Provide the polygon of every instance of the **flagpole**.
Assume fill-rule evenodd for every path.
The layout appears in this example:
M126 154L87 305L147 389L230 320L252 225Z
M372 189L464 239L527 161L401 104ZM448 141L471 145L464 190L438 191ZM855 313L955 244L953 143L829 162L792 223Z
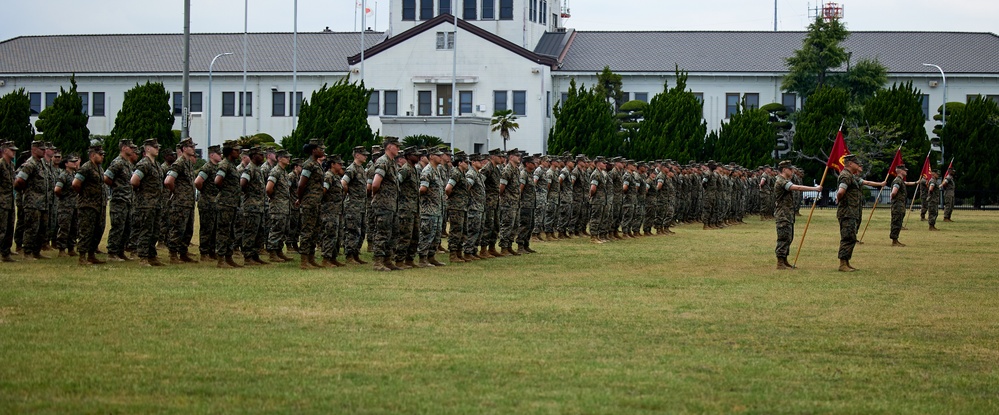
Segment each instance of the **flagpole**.
M914 193L913 199L910 205L910 209L904 220L903 224L903 228L906 228L907 222L913 211L916 198ZM925 199L926 195L922 194L922 190L920 189L918 183L917 179L917 186L916 190L920 190L920 197ZM924 168L925 170L926 163L932 151L932 148L927 154L926 159L924 162ZM921 170L920 177L926 179L922 175L922 168Z
M886 186L882 186L879 190L878 194L874 202L871 212L869 216L868 221L860 238L857 242L862 242L868 228L875 212L881 195L883 191ZM891 167L889 170L884 181L886 183L891 176ZM897 152L901 150L902 145L904 145L904 141L897 151Z
M820 197L816 197L813 201L803 234L800 241L792 268L793 269L795 268L798 259L809 227L812 219L817 202ZM822 188L829 169L829 163L827 162L820 182L819 187ZM845 122L845 118L844 117L837 132L841 132L843 126ZM821 196L821 192L820 194L817 196Z

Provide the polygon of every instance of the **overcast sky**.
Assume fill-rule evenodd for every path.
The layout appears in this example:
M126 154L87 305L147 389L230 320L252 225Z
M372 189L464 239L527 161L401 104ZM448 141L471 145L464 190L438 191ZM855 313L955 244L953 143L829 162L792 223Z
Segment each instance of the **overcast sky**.
M78 0L4 0L4 18L0 30L0 40L25 35L132 33L181 33L183 29L183 1L115 0L82 1ZM572 15L566 26L581 30L773 30L774 0L630 0L569 0ZM845 22L849 30L874 30L999 32L999 0L853 0L841 2L845 7ZM335 31L355 31L355 0L299 0L299 31L319 31L328 26ZM243 32L244 0L192 0L192 32ZM254 32L291 32L293 25L293 0L249 0L249 31ZM804 30L808 22L808 0L778 0L778 29L784 31ZM367 25L381 31L388 27L389 0L368 0L368 7L374 9Z

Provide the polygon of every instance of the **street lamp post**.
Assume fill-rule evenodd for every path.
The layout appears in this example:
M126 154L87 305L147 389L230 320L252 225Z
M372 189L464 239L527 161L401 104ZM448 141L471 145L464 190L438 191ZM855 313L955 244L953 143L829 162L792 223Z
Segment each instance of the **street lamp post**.
M932 67L936 68L940 73L942 77L943 87L943 96L942 117L941 134L943 129L946 125L947 101L947 83L945 74L941 67L935 64L923 63L922 66ZM945 160L944 148L942 140L940 144L941 154L941 159Z
M212 122L212 75L213 67L217 59L224 56L233 55L231 52L227 52L216 55L212 60L209 67L208 99L208 107L207 116L208 120L207 127L207 143L206 148L211 146Z

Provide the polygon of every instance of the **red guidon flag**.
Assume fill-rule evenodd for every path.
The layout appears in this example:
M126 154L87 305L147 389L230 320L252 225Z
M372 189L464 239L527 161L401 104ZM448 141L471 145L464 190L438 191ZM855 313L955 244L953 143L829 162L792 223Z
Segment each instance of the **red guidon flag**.
M944 174L944 178L945 177L950 174L953 166L953 162L954 160L953 157L947 168Z
M849 152L846 146L842 132L838 131L833 147L830 153L829 159L827 162L827 166L832 168L839 172L843 170L845 166L843 159Z
M896 152L892 162L889 168L889 174L894 176L896 173L896 167L897 167L903 164L901 151L900 147Z
M929 156L928 154L925 160L921 172L921 176L927 181L932 179L932 176L930 166L930 161Z

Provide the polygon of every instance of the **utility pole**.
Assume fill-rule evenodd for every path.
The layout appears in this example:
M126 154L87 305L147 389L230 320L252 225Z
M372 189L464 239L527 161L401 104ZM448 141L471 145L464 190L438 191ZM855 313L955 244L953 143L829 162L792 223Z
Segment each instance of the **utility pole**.
M189 120L190 98L189 84L190 70L190 9L191 4L190 0L184 0L184 52L183 75L181 126L181 139L189 137Z

